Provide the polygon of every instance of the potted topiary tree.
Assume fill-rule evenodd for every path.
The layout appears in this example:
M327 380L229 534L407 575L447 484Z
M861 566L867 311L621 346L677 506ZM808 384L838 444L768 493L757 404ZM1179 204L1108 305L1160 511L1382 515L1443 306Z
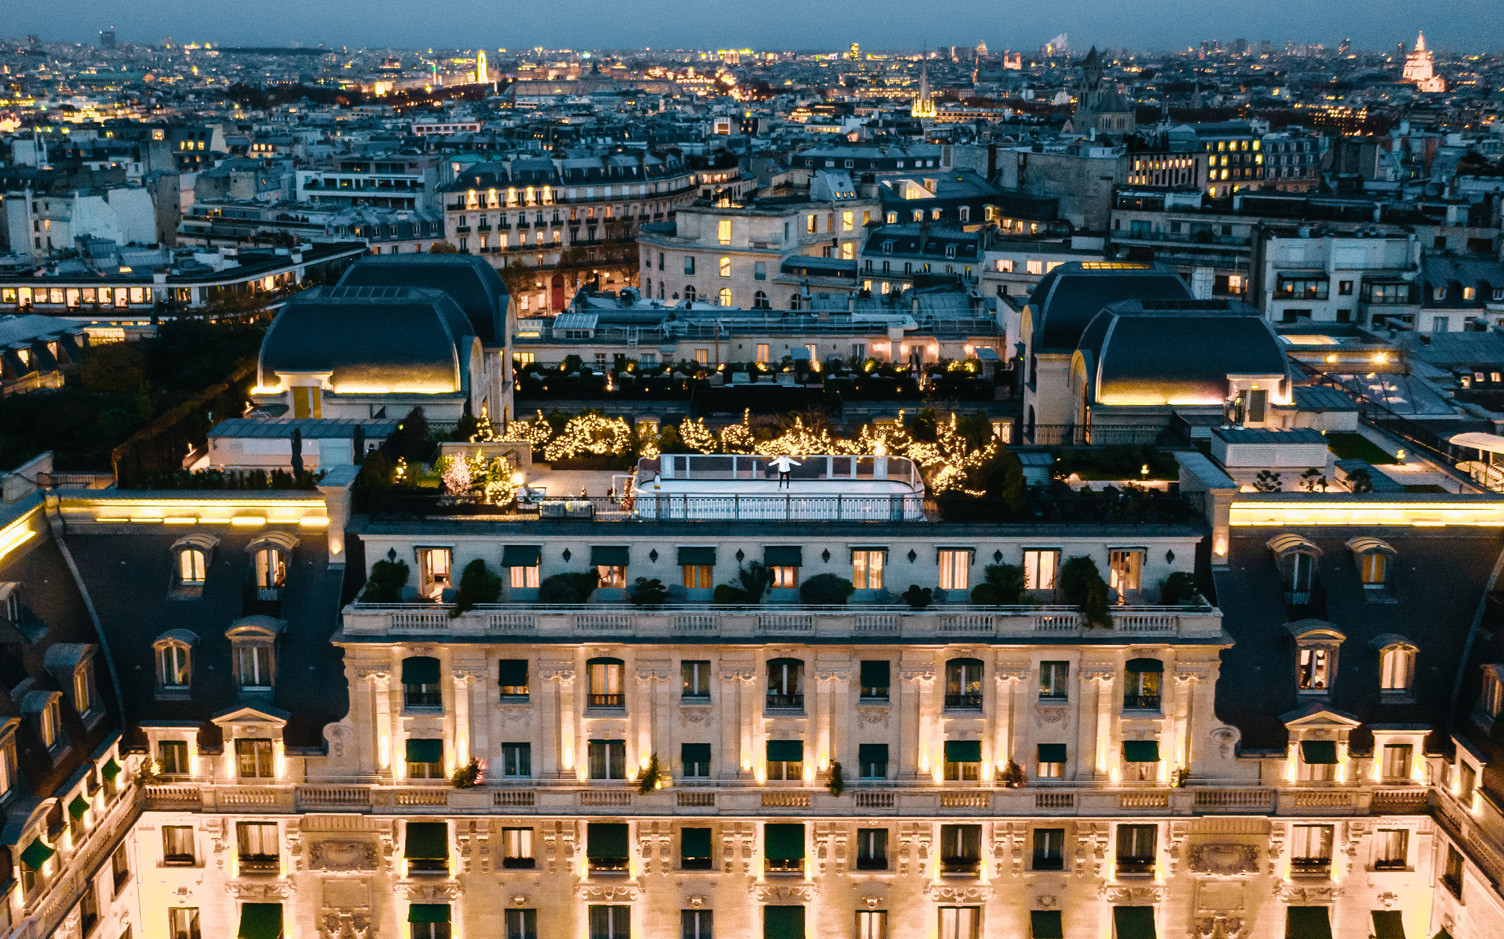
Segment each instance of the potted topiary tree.
M1025 570L1021 565L993 564L987 566L984 571L984 581L972 590L971 597L974 604L990 606L995 605L1018 605L1022 599L1025 582Z
M1060 568L1060 585L1062 593L1067 601L1077 606L1086 624L1091 627L1108 628L1113 627L1113 619L1109 610L1109 589L1092 558L1084 556L1076 556L1067 560Z
M628 590L628 599L634 604L641 606L656 607L665 602L668 596L668 588L658 579L638 576Z
M799 594L802 602L813 605L844 605L855 590L850 581L831 573L821 573L807 579L799 586Z
M646 795L662 787L665 783L664 775L657 755L655 751L650 755L648 763L638 778L638 788L639 794Z
M918 610L927 607L934 599L934 590L927 587L922 588L915 584L911 584L899 597L913 609Z
M374 563L360 599L364 603L401 603L401 590L408 582L410 571L406 563L400 560L382 560Z
M455 605L449 614L451 618L457 617L481 604L497 603L501 597L502 583L500 576L488 570L483 559L474 559L463 569L455 597Z

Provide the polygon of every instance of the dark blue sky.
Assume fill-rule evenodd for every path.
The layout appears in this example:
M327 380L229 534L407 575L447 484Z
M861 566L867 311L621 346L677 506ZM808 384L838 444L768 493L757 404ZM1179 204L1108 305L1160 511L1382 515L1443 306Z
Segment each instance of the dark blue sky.
M535 46L583 48L667 47L840 48L855 40L872 49L987 43L990 49L1033 49L1063 31L1076 49L1092 45L1177 50L1204 38L1318 42L1333 45L1347 35L1361 48L1392 48L1424 28L1431 46L1471 52L1504 49L1504 21L1500 0L1453 0L1443 5L1414 0L970 0L655 0L10 0L0 28L12 37L35 32L50 40L94 41L101 26L115 25L122 41L206 40L229 44L340 44L401 47L516 48Z

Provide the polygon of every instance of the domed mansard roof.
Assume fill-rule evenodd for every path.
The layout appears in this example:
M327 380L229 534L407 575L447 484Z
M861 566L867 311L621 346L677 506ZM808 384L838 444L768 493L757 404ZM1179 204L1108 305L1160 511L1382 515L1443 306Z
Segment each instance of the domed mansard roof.
M1169 269L1154 265L1107 262L1072 262L1058 266L1042 278L1031 294L1027 305L1032 321L1032 352L1070 353L1076 348L1088 324L1105 306L1125 300L1191 300L1191 293L1179 276Z
M258 386L275 387L277 373L331 373L331 384L337 393L411 392L449 393L467 390L470 350L475 332L459 307L444 291L406 287L337 287L313 289L293 296L277 315L263 340L258 365Z
M1273 329L1253 308L1241 302L1220 300L1133 300L1112 304L1096 315L1081 338L1079 349L1088 372L1090 399L1102 404L1219 404L1227 399L1230 375L1276 375L1288 381L1288 359Z
M366 256L348 268L338 283L338 287L415 287L441 290L449 295L470 322L473 333L484 345L495 346L504 344L509 295L504 282L494 268L481 257L469 255L442 255L411 253Z

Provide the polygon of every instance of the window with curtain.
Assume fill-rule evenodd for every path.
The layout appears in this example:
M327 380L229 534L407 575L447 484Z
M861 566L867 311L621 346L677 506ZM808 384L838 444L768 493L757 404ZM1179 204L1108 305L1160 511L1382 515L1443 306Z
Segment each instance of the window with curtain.
M1036 776L1040 779L1063 779L1067 754L1067 745L1062 743L1042 743L1037 746L1037 763Z
M1299 824L1291 827L1290 851L1292 871L1304 872L1325 871L1331 866L1334 830L1332 825L1321 825Z
M189 826L163 825L162 830L163 856L164 864L171 866L176 865L191 865L195 863L194 829Z
M884 586L884 573L887 550L879 548L858 548L852 550L852 584L855 589L881 590Z
M705 909L689 909L681 911L681 939L713 939L713 915L711 910Z
M1331 672L1331 649L1315 646L1303 646L1298 650L1297 663L1297 686L1300 691L1321 692L1328 690Z
M1413 750L1413 746L1409 744L1385 744L1382 750L1381 775L1386 780L1407 780L1410 776Z
M403 702L405 708L442 708L442 693L440 685L440 661L436 658L425 656L412 656L403 660L401 672L401 681L403 685Z
M1039 668L1039 699L1055 702L1067 700L1069 695L1069 661L1042 661Z
M939 908L939 928L938 939L980 939L981 908L973 906L948 906Z
M631 934L630 921L631 906L622 905L590 905L588 911L589 939L630 939Z
M258 778L271 779L274 775L272 740L264 738L241 738L234 741L238 777L243 779Z
M857 939L888 939L887 918L887 910L858 910L857 915Z
M162 740L157 743L157 770L160 774L169 776L186 775L190 772L188 745L186 741L178 740Z
M509 909L504 912L504 939L538 939L537 920L537 910L530 908L522 909Z
M939 854L942 872L952 874L975 873L980 869L981 855L981 826L969 824L948 824L941 826Z
M766 706L771 709L803 709L804 703L803 661L786 657L768 661L768 681Z
M982 679L984 666L981 660L972 658L950 659L946 665L946 685L944 705L947 710L982 710Z
M235 649L235 669L237 682L242 690L255 691L271 691L273 680L273 646L271 641L262 639L237 639L233 642Z
M1035 828L1033 832L1033 857L1032 866L1034 870L1048 871L1064 869L1065 828Z
M1125 824L1118 824L1116 850L1117 866L1120 873L1146 873L1153 869L1156 857L1157 826L1152 824Z
M162 690L182 690L188 688L190 679L190 649L185 643L174 641L160 643L157 648L158 684Z
M1023 558L1025 573L1025 589L1031 591L1054 590L1056 585L1056 574L1058 569L1060 553L1058 549L1026 549L1023 553Z
M681 699L702 703L710 700L711 694L711 662L707 660L682 660L681 665Z
M968 549L940 549L938 553L938 585L940 589L962 591L969 590L969 575L972 559L972 551Z
M602 780L622 780L626 778L625 742L620 740L593 740L588 742L588 757L590 778Z
M1409 831L1405 829L1379 829L1376 833L1374 844L1374 853L1373 868L1381 870L1390 870L1405 869L1408 865L1408 839Z
M505 778L531 778L530 742L511 742L501 744L501 776Z
M181 586L189 587L202 586L206 578L206 554L203 550L195 548L185 548L178 553L178 581Z
M1112 549L1109 553L1109 586L1117 602L1122 603L1137 597L1142 587L1142 578L1145 555L1145 550L1141 548Z
M174 907L168 909L168 939L201 939L198 908Z
M534 833L531 827L505 827L503 831L503 867L509 869L531 869L535 867L534 848Z
M1161 684L1163 669L1163 663L1155 659L1141 658L1128 661L1125 671L1124 692L1124 710L1159 710L1161 701Z
M857 870L886 870L888 866L888 828L858 828L857 833L857 843L856 866Z
M863 703L886 702L890 699L891 677L891 663L886 660L862 660L859 665L860 697Z
M1383 648L1380 657L1380 684L1381 692L1387 695L1403 695L1411 692L1415 663L1415 651L1412 646L1396 644Z
M278 825L274 822L240 822L236 824L239 866L242 871L276 871L279 866L280 841L278 831Z
M590 707L603 708L625 708L624 682L625 670L624 664L620 659L610 658L597 658L587 661L588 703Z

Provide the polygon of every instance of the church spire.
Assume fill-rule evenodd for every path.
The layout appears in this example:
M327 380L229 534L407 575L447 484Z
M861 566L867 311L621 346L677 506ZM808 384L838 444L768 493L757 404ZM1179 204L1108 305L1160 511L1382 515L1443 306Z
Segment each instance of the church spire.
M919 86L911 110L911 117L918 119L934 119L936 115L935 107L931 97L927 76L927 63L922 60Z

